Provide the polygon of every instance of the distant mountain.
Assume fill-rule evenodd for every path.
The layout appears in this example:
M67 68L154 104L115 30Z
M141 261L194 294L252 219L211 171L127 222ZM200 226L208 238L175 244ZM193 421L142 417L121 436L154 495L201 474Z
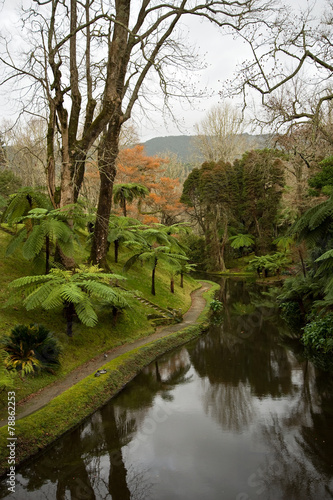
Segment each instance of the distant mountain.
M177 155L181 161L185 162L189 161L193 153L193 136L182 135L178 136L157 137L149 140L143 143L146 152L148 156L163 155L168 153L172 153Z
M193 158L194 149L195 147L193 142L194 136L182 135L176 136L157 137L149 140L143 143L147 156L163 155L170 153L176 154L181 161L185 163L190 162ZM251 135L246 133L242 134L245 141L244 151L254 149L261 149L270 146L270 142L272 137L271 135Z

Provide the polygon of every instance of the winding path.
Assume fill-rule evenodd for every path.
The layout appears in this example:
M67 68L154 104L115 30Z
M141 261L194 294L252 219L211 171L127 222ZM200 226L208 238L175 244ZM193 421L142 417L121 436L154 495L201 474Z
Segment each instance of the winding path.
M101 354L78 367L62 379L60 379L24 399L17 404L17 420L27 416L42 408L53 399L83 379L102 367L105 363L110 361L121 355L165 336L183 329L197 321L206 304L206 300L201 295L212 286L208 283L202 283L202 287L191 294L191 305L188 311L184 314L182 322L164 327L160 325L152 335L137 340L132 343L128 343ZM7 425L7 419L0 421L0 427Z

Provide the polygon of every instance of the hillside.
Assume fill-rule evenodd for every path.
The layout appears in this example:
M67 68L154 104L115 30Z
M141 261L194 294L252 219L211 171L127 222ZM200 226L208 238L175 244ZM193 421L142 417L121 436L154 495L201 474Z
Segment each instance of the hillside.
M195 153L193 141L194 136L184 135L176 136L157 137L149 140L143 143L146 151L147 155L151 156L172 153L177 155L180 161L185 162L183 163L191 162ZM271 136L267 135L253 135L245 133L246 134L242 134L245 145L244 151L252 149L261 149L268 146Z

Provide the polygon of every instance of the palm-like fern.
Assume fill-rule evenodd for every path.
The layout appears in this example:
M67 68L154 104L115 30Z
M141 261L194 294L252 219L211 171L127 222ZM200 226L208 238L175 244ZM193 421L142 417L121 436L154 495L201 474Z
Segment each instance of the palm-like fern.
M56 268L51 269L49 275L23 277L13 281L10 285L19 294L23 291L25 295L23 304L29 310L41 307L48 310L63 307L67 322L67 335L72 337L72 327L74 314L76 313L80 321L84 324L91 327L95 326L98 320L96 312L96 301L105 302L116 308L123 308L128 306L128 294L120 289L110 285L111 281L125 279L119 275L103 273L97 266L81 266L73 271L64 270Z
M229 237L230 244L232 248L237 249L239 249L245 247L251 247L254 243L254 238L252 235L248 234L237 234L237 235Z
M275 244L279 252L283 252L287 253L295 242L294 237L292 236L287 235L283 235L273 240L273 244Z
M23 216L27 215L29 211L35 208L44 208L48 210L52 209L51 203L49 199L45 194L30 187L26 187L21 189L16 193L10 196L8 204L2 216L2 221L6 222L9 224L14 224L18 223Z
M292 233L297 234L298 240L304 240L312 246L321 241L328 233L332 229L333 221L333 195L329 199L311 208L304 213L296 223L292 226L291 231Z
M140 238L140 233L138 230L143 227L139 220L126 217L111 215L109 223L108 242L114 243L114 260L116 264L118 261L118 254L121 243L125 241L138 241Z
M171 269L175 273L181 269L181 263L188 260L184 252L178 244L176 239L163 231L152 228L149 228L141 231L141 241L125 242L125 245L137 252L131 257L127 261L124 265L124 272L128 271L136 262L140 261L147 264L151 269L152 273L151 278L151 291L152 295L156 295L155 279L156 269L158 262L163 262L165 267L170 271ZM175 248L179 251L174 251Z
M126 184L115 184L113 188L113 199L115 204L119 204L123 211L124 218L127 216L127 203L132 203L136 199L141 199L145 197L149 192L148 188L140 184L134 183L130 183Z
M11 255L20 248L25 259L30 260L40 255L45 245L45 251L46 273L49 273L50 263L50 249L51 245L55 246L57 244L64 254L68 256L73 256L73 240L74 234L68 224L67 220L70 216L67 212L62 209L50 210L43 208L36 208L29 211L26 216L20 217L20 222L27 223L13 238L7 248L6 254Z

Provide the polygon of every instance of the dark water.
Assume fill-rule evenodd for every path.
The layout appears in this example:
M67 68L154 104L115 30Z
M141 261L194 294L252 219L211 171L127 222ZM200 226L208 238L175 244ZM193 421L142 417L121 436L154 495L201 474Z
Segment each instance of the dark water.
M0 498L75 500L109 499L118 500L255 500L323 500L333 498L333 385L331 376L319 371L292 351L272 302L256 286L228 280L222 283L221 298L226 302L224 323L211 326L209 332L193 342L164 356L149 366L112 401L73 432L65 436L43 455L18 470L15 496L7 496L5 483L1 485Z

